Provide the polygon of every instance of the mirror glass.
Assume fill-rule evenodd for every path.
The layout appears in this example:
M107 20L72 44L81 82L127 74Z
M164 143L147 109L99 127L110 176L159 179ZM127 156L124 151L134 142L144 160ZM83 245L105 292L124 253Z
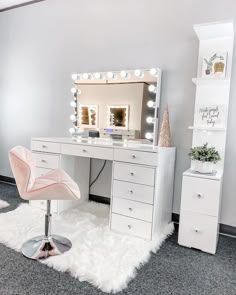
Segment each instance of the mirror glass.
M88 74L77 74L72 91L74 94L74 99L76 103L74 125L81 132L85 132L91 130L95 130L99 131L100 137L109 137L122 140L127 139L146 139L153 141L153 135L155 130L158 126L158 115L160 87L158 80L160 80L161 73L159 69L152 69L153 73L149 70L129 71Z

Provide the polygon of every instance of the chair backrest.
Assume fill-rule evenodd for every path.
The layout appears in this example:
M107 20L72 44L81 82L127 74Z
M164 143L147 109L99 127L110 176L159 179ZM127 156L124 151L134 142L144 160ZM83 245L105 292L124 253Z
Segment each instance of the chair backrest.
M33 168L32 154L31 153L27 148L21 146L17 146L10 150L9 154L9 158L11 167L16 183L20 195L23 199L27 199L27 193L31 188L35 182L35 178L33 174L34 169Z

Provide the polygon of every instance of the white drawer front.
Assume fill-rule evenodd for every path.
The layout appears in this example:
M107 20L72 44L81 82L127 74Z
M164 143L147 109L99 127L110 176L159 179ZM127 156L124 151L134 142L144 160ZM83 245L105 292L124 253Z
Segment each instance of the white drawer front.
M127 182L120 181L116 180L113 180L113 197L117 197L127 199L150 204L153 204L154 194L154 187L143 185Z
M47 201L45 200L32 200L34 201L30 201L30 205L36 208L38 208L42 210L45 210L46 212L47 205ZM58 202L57 200L53 200L52 202L51 200L51 209L52 213L58 213Z
M184 176L183 179L182 194L181 205L181 209L200 213L214 216L218 216L218 212L219 208L220 200L221 182L219 181L199 178L193 177Z
M112 203L112 212L115 213L135 218L149 222L152 222L153 206L149 204L146 204L129 200L124 199L120 198L115 198L114 196Z
M155 170L154 168L138 166L138 165L127 164L116 162L114 164L114 179L141 184L152 186L154 186Z
M114 152L114 160L119 161L127 162L131 163L140 164L146 165L157 166L158 162L158 153L150 152L142 152L133 150L129 150L115 149Z
M38 167L35 167L35 175L36 177L40 177L46 174L51 171L53 170L50 169Z
M201 214L186 211L182 210L180 214L179 236L178 241L179 244L185 246L200 249L200 250L214 254L216 250L217 239L218 231L218 222L216 217L209 216Z
M93 158L102 159L113 160L113 149L111 148L96 147L90 146L74 145L62 144L61 147L61 153L63 154L72 155L76 156Z
M59 155L46 154L42 153L33 153L33 156L35 163L36 166L39 167L51 169L58 169L59 167L60 158Z
M135 219L128 217L123 216L112 213L111 225L111 229L122 233L128 234L149 240L151 240L151 235L152 227L151 223Z
M60 143L49 142L39 141L32 140L31 143L31 150L34 151L38 151L54 153L60 153Z

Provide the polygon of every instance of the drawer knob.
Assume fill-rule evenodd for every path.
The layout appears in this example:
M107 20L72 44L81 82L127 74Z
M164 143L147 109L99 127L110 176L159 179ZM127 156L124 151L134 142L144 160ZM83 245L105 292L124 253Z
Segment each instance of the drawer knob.
M88 151L85 149L82 150L84 153Z
M42 159L41 161L42 163L46 163L46 160Z
M129 208L130 213L133 209L131 208Z
M46 145L42 145L42 148L47 148L47 146Z
M133 194L134 193L133 190L130 190L130 194Z
M134 155L132 155L132 159L135 159L137 157Z
M198 198L201 198L202 196L199 192L197 195Z
M130 225L128 225L128 228L131 229L133 227Z
M197 233L199 233L201 231L198 229L193 230Z
M134 176L134 173L132 172L129 174L132 176Z

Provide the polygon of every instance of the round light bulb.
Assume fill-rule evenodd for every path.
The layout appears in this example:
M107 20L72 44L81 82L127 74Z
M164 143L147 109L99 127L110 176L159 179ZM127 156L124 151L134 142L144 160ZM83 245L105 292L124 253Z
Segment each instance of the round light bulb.
M147 117L146 120L146 122L150 124L153 123L154 119L153 117Z
M125 71L124 70L120 72L120 76L123 78L127 78L125 79L129 78L129 74Z
M75 94L77 91L77 89L73 87L72 89L71 87L71 93Z
M143 78L144 77L144 73L140 70L135 70L134 75L139 78Z
M153 85L149 85L148 90L151 92L156 92L156 87Z
M149 75L156 76L157 76L157 69L156 68L152 68L153 69L150 69L149 73L151 74Z
M75 81L80 79L80 76L77 74L72 74L71 78L72 76L72 80L74 80Z
M71 121L75 121L76 117L73 113L71 116L70 114L70 119Z
M77 105L76 101L71 101L70 104L71 107L76 107Z
M151 108L154 107L155 103L151 100L150 100L147 102L147 106Z
M107 75L108 79L113 79L113 80L117 79L117 75L116 74L112 72L108 72Z
M150 140L151 139L153 138L153 134L149 132L148 131L145 135L145 138Z
M92 79L91 74L87 73L84 73L83 76L84 79L89 80L87 79L91 80Z
M94 77L97 79L104 79L104 77L100 72L99 74L98 72L94 74Z
M69 131L72 135L75 131L75 129L74 128L70 128Z

